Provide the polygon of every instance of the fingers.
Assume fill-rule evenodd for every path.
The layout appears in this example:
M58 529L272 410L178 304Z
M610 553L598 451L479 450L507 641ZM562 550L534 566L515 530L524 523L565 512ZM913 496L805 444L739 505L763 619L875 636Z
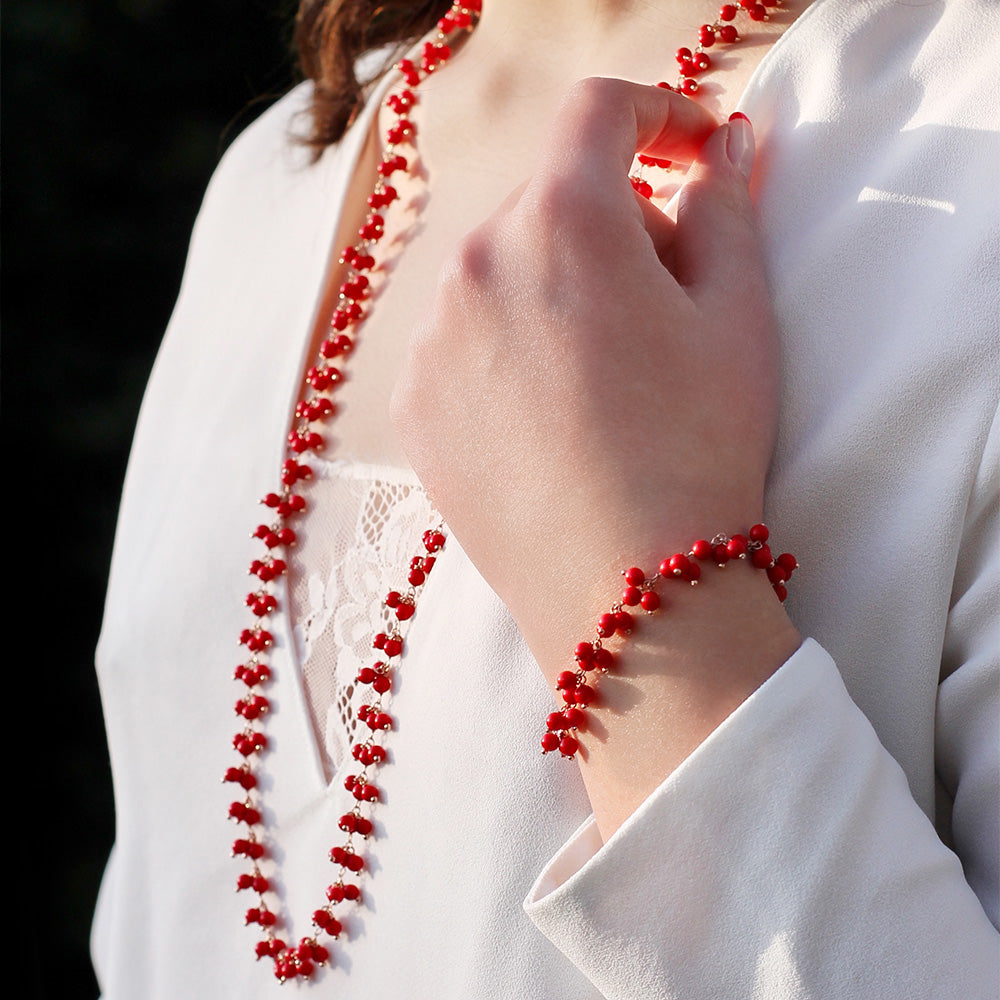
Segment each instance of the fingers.
M741 307L752 308L757 302L766 303L766 278L748 185L754 150L753 132L749 121L739 114L717 129L705 144L691 168L679 199L674 251L674 275L693 299L706 305L712 302L731 303L738 294Z
M627 174L636 151L689 163L716 124L710 112L674 91L608 78L588 78L575 85L560 106L551 137L529 189L545 205L555 192L560 204L577 199L588 211L605 217L605 210L622 213L634 221L639 215Z
M707 110L673 91L609 78L588 78L575 85L564 100L557 117L551 145L542 167L564 174L569 160L579 160L587 163L596 176L617 178L627 171L637 150L689 163L717 123Z

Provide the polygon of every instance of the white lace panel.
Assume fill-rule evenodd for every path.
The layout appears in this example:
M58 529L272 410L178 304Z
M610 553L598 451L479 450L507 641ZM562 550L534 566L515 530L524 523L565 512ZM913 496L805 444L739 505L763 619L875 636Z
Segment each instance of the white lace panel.
M377 661L372 642L375 633L387 630L390 618L382 603L387 591L405 589L410 559L421 551L421 535L432 524L433 514L429 501L412 471L342 460L309 459L314 475L306 493L310 512L296 528L298 539L290 564L290 610L296 651L315 735L321 748L329 781L356 739L356 708L373 694L367 687L357 692L355 679L359 669Z

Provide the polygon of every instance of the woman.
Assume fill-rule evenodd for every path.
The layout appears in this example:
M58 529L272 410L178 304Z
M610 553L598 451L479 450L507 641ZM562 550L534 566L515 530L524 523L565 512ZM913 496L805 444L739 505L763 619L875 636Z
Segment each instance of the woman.
M119 807L119 834L95 924L95 961L108 996L265 995L278 975L335 995L439 997L990 996L997 982L996 639L989 611L997 586L997 195L986 181L998 131L987 6L826 0L734 14L700 2L589 5L496 0L453 7L408 64L380 81L335 147L309 5L301 13L308 65L317 77L274 107L226 154L199 216L180 300L148 391L126 485L99 660ZM650 163L630 186L627 167L635 153L693 164L667 213L635 192L662 184ZM702 104L656 86L679 47ZM775 542L799 558L787 614L777 599L795 560L762 559L765 513ZM268 509L247 543L239 528L260 496ZM315 160L296 142L312 100ZM227 807L239 825L231 861L223 821ZM671 553L681 580L652 578ZM230 642L242 640L235 685ZM711 72L690 64L711 50ZM721 44L731 23L744 41Z

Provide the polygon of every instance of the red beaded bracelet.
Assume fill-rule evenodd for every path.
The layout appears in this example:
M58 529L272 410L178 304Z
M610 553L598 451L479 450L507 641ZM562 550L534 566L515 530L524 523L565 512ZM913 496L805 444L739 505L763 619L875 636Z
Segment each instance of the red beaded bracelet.
M637 608L651 615L660 608L661 599L655 588L661 580L674 579L696 586L701 578L701 563L714 564L721 569L733 559L745 560L754 568L765 572L780 602L787 598L786 584L798 565L795 556L787 552L774 557L768 544L769 528L758 522L744 535L717 534L710 540L696 540L687 553L679 552L665 558L660 564L657 572L649 577L638 566L622 571L626 585L619 600L597 619L593 641L578 643L574 655L576 669L563 671L555 683L567 708L549 714L541 741L543 754L558 750L565 758L573 758L579 749L579 743L574 733L587 728L587 710L597 699L596 678L615 666L615 655L603 643L616 635L624 637L630 634L634 624L633 614L625 608Z

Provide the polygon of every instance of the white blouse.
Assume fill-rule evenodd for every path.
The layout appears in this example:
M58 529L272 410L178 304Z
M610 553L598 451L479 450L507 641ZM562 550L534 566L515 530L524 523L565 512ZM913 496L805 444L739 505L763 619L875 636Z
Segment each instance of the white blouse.
M817 0L765 57L741 101L759 136L754 190L783 338L783 413L766 514L778 543L800 557L788 608L801 633L812 637L657 790L606 844L600 842L577 769L538 752L538 734L552 697L508 614L452 539L422 593L392 705L396 716L362 907L311 990L345 998L828 998L996 997L1000 978L1000 781L1000 602L1000 376L1000 91L996 5L988 1ZM278 989L267 963L256 964L229 846L238 831L225 820L232 789L218 780L232 760L236 666L258 498L274 487L344 193L376 98L341 143L312 166L289 138L309 100L305 85L274 106L231 147L212 182L196 225L181 294L145 397L127 476L98 659L117 802L117 837L95 917L92 952L106 998L269 997ZM325 467L343 522L312 541L325 556L293 579L300 616L275 615L268 753L261 764L268 839L286 939L303 936L336 871L326 858L349 800L342 786L356 697L349 689L389 574L394 585L425 525L426 499L411 474L340 461ZM302 672L323 635L339 649L326 696Z

